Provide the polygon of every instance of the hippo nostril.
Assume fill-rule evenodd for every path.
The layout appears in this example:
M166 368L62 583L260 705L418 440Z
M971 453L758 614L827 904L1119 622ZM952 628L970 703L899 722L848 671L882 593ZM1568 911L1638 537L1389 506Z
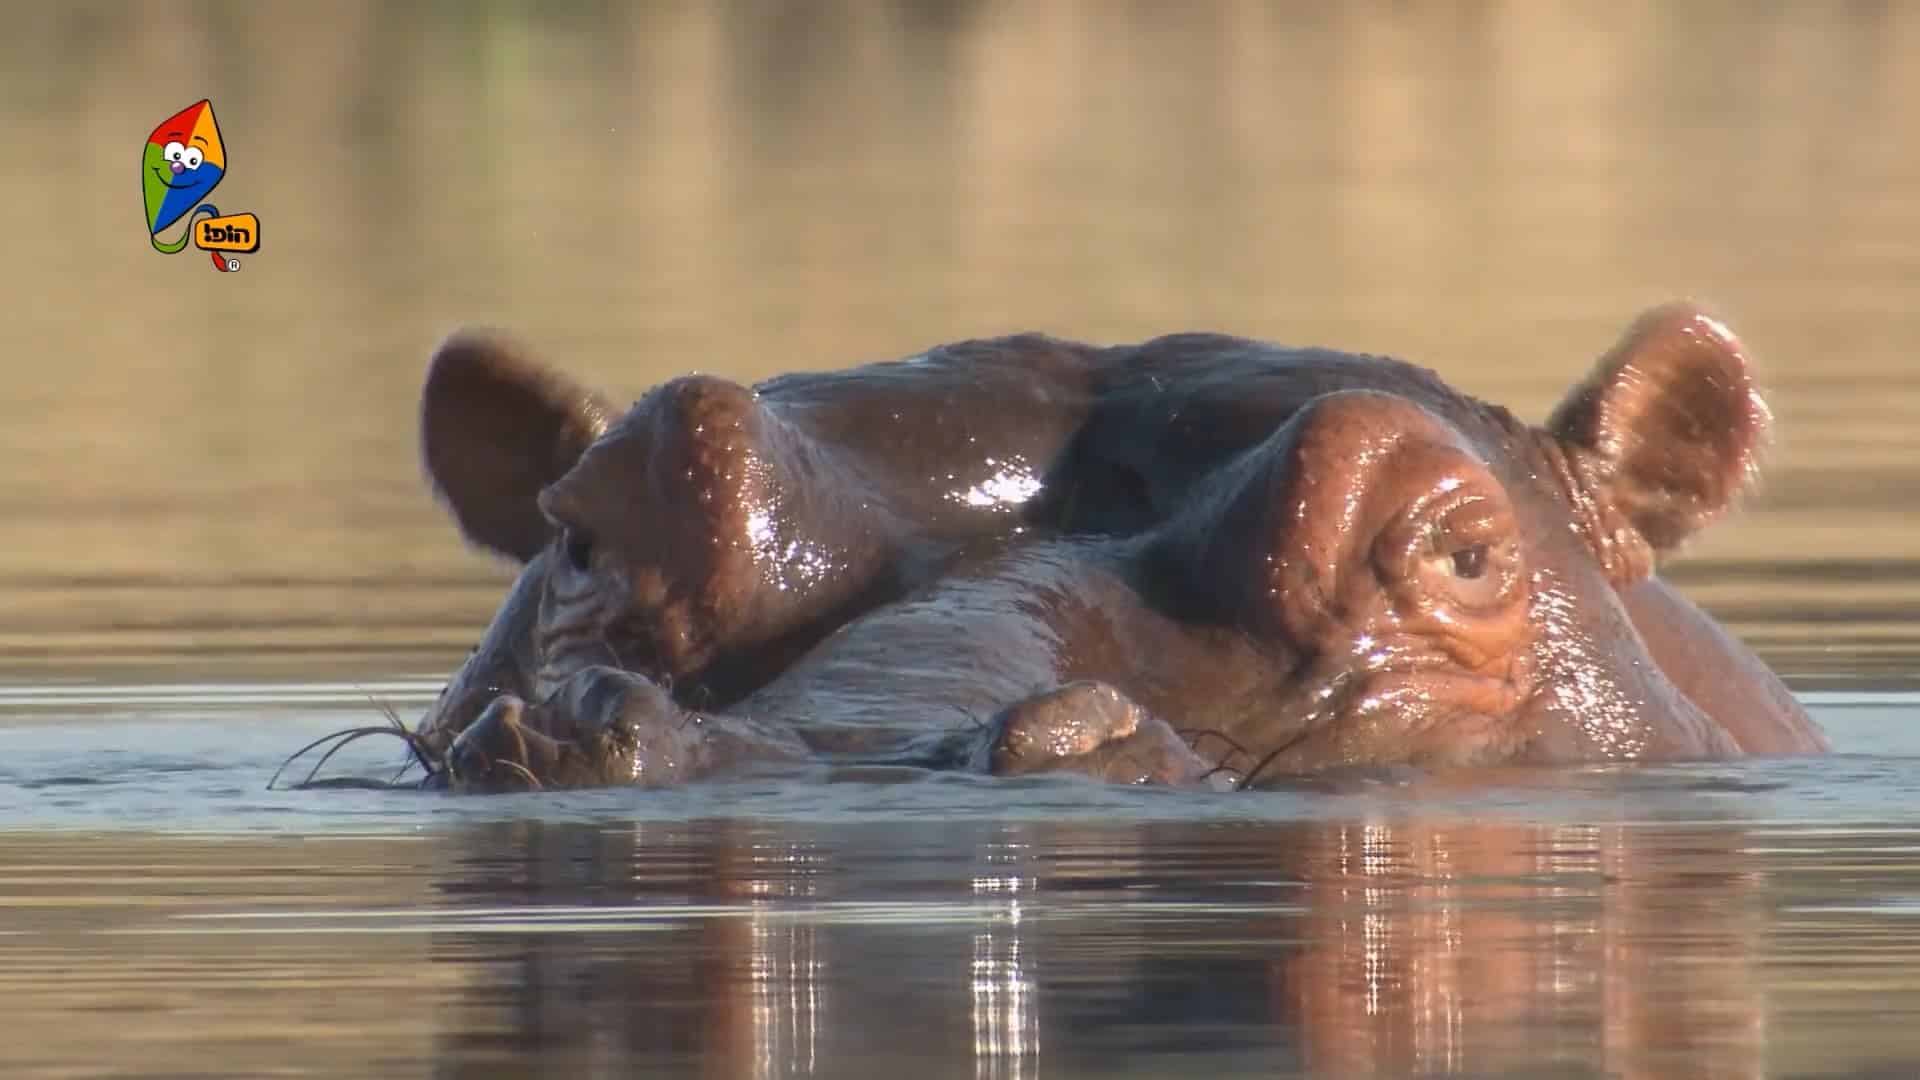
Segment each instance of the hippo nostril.
M566 560L573 569L583 572L589 569L593 548L592 538L582 530L567 526L562 532L561 543Z
M524 703L513 695L502 694L495 697L482 713L453 739L444 757L451 781L479 782L492 774L496 765L512 768L526 754L519 730Z

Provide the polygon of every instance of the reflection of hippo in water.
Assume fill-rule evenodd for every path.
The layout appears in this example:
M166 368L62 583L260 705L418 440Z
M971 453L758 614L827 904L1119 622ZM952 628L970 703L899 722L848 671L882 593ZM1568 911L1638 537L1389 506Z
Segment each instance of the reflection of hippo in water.
M1066 769L1129 782L1269 777L1337 766L1706 758L1825 749L1817 728L1759 660L1651 573L1654 561L1727 509L1751 474L1769 421L1738 343L1717 321L1681 305L1645 315L1540 428L1450 389L1430 372L1391 360L1194 334L1105 349L1031 336L947 346L904 362L772 379L754 388L696 376L661 385L624 414L487 336L459 335L435 355L423 396L426 467L469 538L525 564L494 624L418 729L457 788L680 782L760 759L892 761L1006 772Z

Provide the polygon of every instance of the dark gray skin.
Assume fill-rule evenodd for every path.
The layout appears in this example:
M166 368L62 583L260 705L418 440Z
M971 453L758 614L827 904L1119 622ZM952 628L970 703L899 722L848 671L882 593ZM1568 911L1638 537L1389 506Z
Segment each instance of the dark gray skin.
M1698 309L1675 305L1645 315L1541 428L1455 392L1429 372L1394 361L1195 334L1106 350L1034 337L970 343L904 363L772 380L754 392L714 379L668 383L616 422L603 404L485 337L457 337L435 358L423 406L428 469L472 539L528 562L493 627L419 731L451 764L443 779L460 789L686 781L762 759L896 761L1006 773L1067 769L1122 782L1213 783L1360 766L1685 759L1825 750L1819 730L1762 662L1651 573L1655 560L1727 510L1751 477L1769 422L1738 341Z

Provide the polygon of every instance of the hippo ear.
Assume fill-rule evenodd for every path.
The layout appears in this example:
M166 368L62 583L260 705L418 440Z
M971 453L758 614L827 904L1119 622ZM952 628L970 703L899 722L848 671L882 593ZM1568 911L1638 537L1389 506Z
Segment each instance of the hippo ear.
M1767 440L1771 419L1742 346L1726 326L1692 304L1676 303L1646 311L1555 411L1547 425L1579 463L1602 501L1632 524L1655 552L1669 551L1728 509L1757 474L1758 458Z
M464 535L471 541L524 563L549 541L552 530L536 503L539 492L570 469L587 447L605 431L613 411L604 399L532 360L508 341L481 331L462 331L442 343L430 362L421 402L422 452L427 473L438 494L449 505Z

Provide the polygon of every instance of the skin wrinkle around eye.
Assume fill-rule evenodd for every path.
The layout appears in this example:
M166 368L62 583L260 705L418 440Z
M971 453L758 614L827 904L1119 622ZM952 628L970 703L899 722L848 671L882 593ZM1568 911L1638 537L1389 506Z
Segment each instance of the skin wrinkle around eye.
M1496 717L1510 715L1527 692L1533 665L1525 661L1526 590L1518 524L1499 481L1454 426L1412 403L1382 395L1340 395L1309 416L1288 462L1292 495L1278 520L1274 547L1263 553L1270 602L1293 612L1290 637L1311 658L1294 676L1304 694L1290 695L1299 724L1280 765L1315 747L1347 746L1341 755L1391 760L1397 742L1409 754L1433 732L1471 730L1490 746L1510 745L1513 735ZM1455 552L1466 548L1480 552L1483 587L1455 574Z

